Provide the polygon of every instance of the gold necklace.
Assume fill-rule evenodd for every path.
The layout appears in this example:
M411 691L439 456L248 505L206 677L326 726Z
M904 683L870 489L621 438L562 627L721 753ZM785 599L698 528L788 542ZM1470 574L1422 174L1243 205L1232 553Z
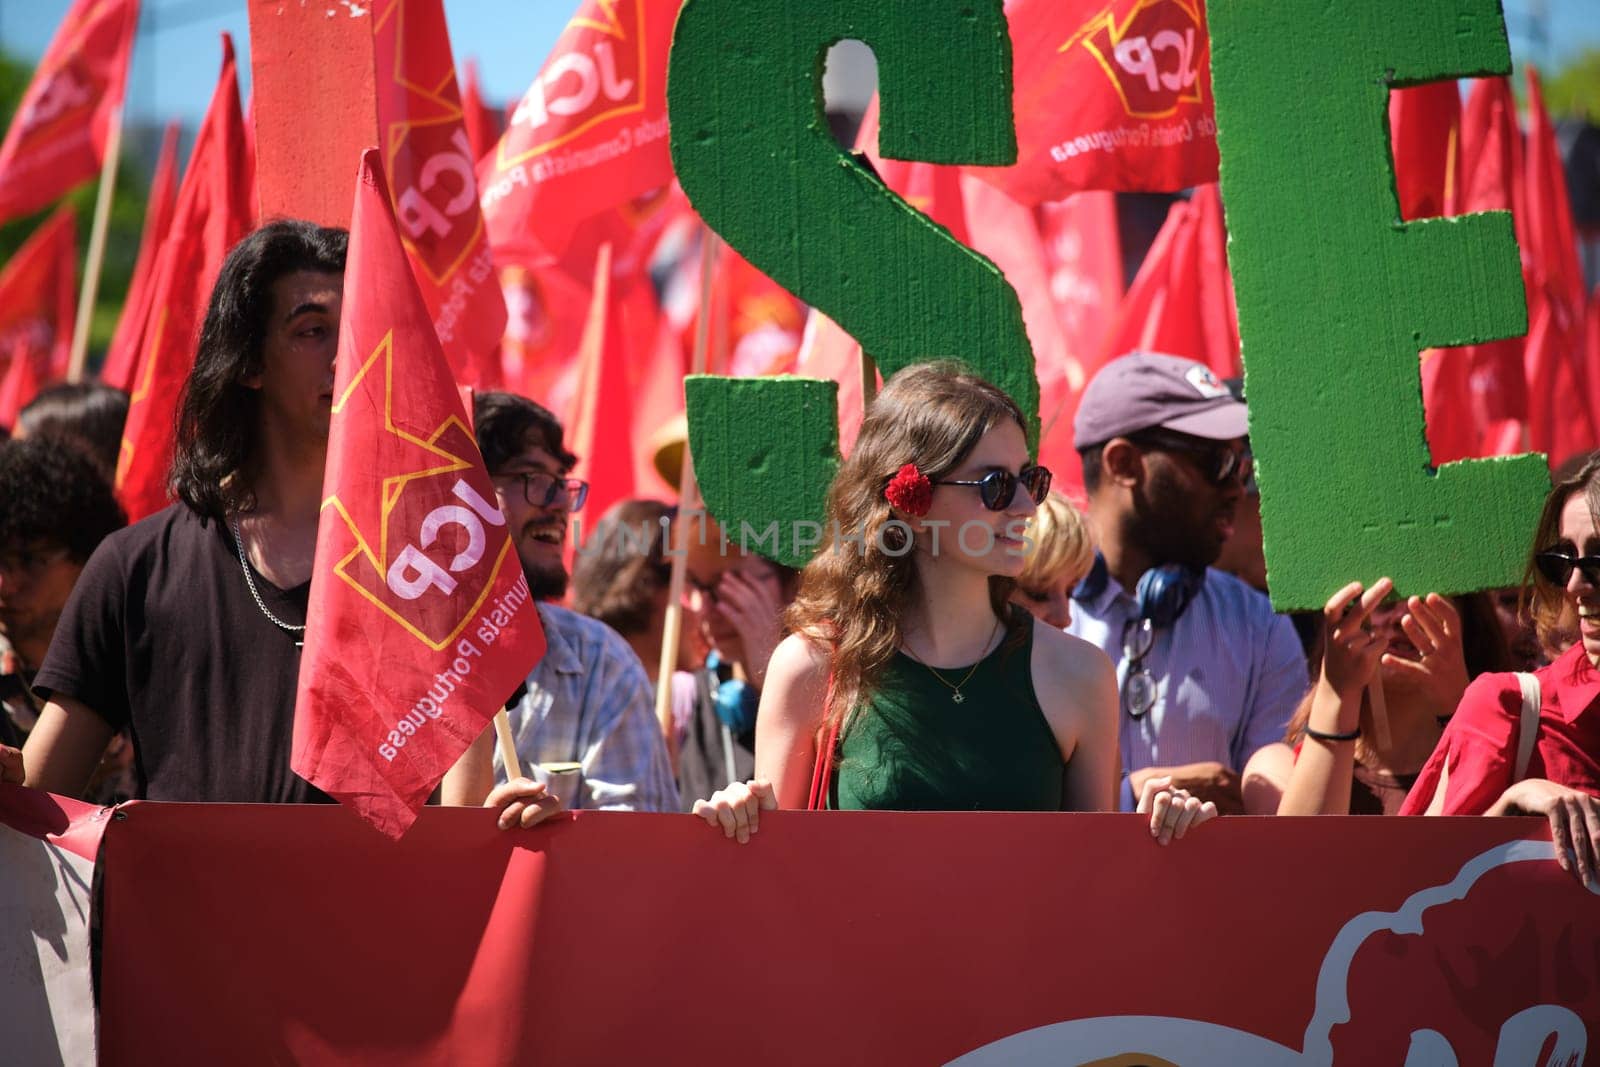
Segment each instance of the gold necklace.
M965 698L961 690L971 679L987 657L988 644L994 637L999 628L1001 620L997 617L995 624L984 647L985 651L969 670L959 683L952 684L930 665L920 660L902 642L902 649L907 657L925 668L943 685L952 691L952 702L958 704L963 703Z

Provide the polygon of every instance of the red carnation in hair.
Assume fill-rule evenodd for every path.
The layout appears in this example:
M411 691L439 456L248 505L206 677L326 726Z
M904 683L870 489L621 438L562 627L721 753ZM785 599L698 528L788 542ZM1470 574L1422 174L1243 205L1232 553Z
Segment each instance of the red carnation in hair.
M917 517L925 516L931 507L931 483L913 462L902 466L886 487L884 496L892 506L906 514Z

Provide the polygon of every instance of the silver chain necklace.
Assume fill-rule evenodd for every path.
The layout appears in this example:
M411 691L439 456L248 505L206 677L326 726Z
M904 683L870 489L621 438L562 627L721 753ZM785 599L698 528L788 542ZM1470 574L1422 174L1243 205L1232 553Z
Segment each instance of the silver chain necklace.
M266 606L251 573L241 535L237 515L230 519L230 527L239 555L242 570L250 592L258 608L269 621L282 630L293 635L303 634L306 629L305 625L292 625L284 622L275 616ZM304 639L296 641L296 646L301 648Z

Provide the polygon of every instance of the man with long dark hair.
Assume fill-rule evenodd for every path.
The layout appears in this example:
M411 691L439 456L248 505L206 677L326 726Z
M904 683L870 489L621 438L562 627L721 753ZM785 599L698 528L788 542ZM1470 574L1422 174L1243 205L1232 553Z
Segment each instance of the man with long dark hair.
M34 684L46 704L23 752L26 785L78 795L112 732L130 724L137 742L138 796L165 801L320 802L327 797L293 774L289 766L297 676L319 513L347 241L346 232L295 220L266 224L233 248L218 274L179 407L171 485L179 501L108 539L87 564Z
M89 559L33 686L47 702L22 752L0 748L0 777L72 796L80 793L113 731L129 724L135 741L138 797L172 801L303 802L329 799L290 770L296 689L322 494L347 249L346 231L288 219L264 225L232 249L218 274L179 407L171 484L178 502L111 537Z

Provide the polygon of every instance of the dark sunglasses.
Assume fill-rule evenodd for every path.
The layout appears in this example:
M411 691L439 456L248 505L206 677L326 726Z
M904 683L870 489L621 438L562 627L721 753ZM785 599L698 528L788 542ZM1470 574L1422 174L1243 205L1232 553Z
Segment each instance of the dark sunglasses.
M1600 586L1600 556L1585 556L1579 557L1557 550L1547 550L1535 554L1535 565L1541 575L1557 587L1565 587L1575 569L1582 573L1586 581L1593 585Z
M1003 470L993 471L978 480L948 480L932 483L936 485L978 486L981 501L988 510L997 511L1007 508L1012 503L1018 484L1022 486L1036 505L1043 504L1049 492L1052 476L1049 470L1040 466L1031 466L1016 474Z
M1182 453L1195 457L1203 471L1213 484L1221 486L1232 480L1247 484L1253 475L1253 457L1248 450L1230 448L1226 443L1206 441L1175 434L1156 432L1148 432L1128 438L1141 447Z

